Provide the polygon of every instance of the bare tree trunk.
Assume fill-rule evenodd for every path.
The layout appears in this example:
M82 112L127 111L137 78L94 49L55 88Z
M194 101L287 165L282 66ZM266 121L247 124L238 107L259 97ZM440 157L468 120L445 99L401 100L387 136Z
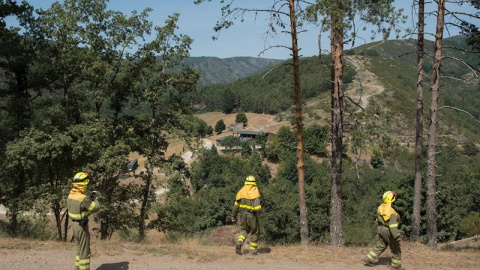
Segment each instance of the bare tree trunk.
M297 133L297 168L299 188L300 225L301 244L305 246L309 243L308 232L308 225L307 210L305 196L304 173L303 146L303 131L301 95L300 83L299 66L298 46L297 42L296 21L295 15L294 0L289 0L290 22L291 28L292 48L293 64L294 80L295 102L295 114Z
M68 231L69 221L68 210L66 209L63 215L62 219L65 219L64 226L64 232L63 241L65 241L66 242L68 238Z
M423 93L424 63L424 0L418 0L418 27L417 50L417 96L416 119L416 136L415 159L415 176L414 191L413 214L412 234L411 237L413 241L418 241L420 234L420 219L422 179L422 167L423 133Z
M145 177L145 185L142 192L142 197L141 195L142 200L140 210L139 221L138 225L139 225L138 229L139 233L139 240L141 240L145 239L146 234L146 230L145 221L148 217L149 200L150 192L151 187L153 179L153 169L154 169L152 164L150 160L148 165L146 163L147 174Z
M438 5L437 24L436 29L434 54L433 73L430 112L431 119L429 124L428 145L428 161L427 198L427 243L430 248L436 249L437 245L436 207L435 199L436 187L436 175L435 168L436 164L435 160L436 156L436 139L438 111L438 105L440 81L440 71L442 55L442 47L444 23L445 0L439 0Z
M331 190L330 236L331 245L336 246L343 246L342 221L343 212L342 199L342 155L343 123L343 50L343 28L337 25L334 19L332 19L331 28L331 44L332 66L332 82L331 97L332 147L331 176L332 185Z
M57 232L58 236L58 241L61 241L62 239L62 232L61 215L60 211L61 209L59 204L57 203L55 203L54 208L53 206L52 210L54 214L56 225Z

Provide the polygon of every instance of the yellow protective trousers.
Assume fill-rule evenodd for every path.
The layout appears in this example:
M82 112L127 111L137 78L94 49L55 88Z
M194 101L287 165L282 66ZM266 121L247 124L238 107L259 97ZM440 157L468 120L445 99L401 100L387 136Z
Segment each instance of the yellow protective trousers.
M249 248L251 252L257 251L258 247L258 238L260 230L259 225L257 214L244 212L240 212L238 215L238 225L240 228L240 234L237 240L243 243L249 233L251 235L250 242L250 246Z
M73 221L73 232L75 240L77 247L76 264L75 265L76 269L83 270L90 270L90 258L91 254L90 247L90 236L88 226L88 224L82 227L79 222Z
M384 252L389 245L392 254L391 259L391 268L401 268L401 250L400 243L392 235L389 228L383 225L379 225L377 229L377 238L376 243L374 247L365 257L372 263L378 259L380 255Z

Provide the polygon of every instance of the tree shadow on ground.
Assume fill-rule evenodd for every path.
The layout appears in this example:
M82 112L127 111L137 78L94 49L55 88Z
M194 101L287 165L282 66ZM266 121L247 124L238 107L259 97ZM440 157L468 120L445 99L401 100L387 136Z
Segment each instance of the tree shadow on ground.
M129 262L126 261L124 262L113 263L103 264L96 269L97 270L124 270L129 269Z

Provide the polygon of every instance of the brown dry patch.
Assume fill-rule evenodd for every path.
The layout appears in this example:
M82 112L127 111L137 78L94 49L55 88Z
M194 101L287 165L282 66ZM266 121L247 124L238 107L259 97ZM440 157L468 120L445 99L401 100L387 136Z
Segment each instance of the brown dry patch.
M222 226L218 228L211 233L210 240L212 244L220 246L232 246L234 245L240 231L238 227L233 225L231 226Z
M248 120L248 124L245 128L245 130L272 132L276 132L282 125L289 125L289 122L277 122L274 115L263 114L249 113L245 113ZM214 127L219 120L223 120L227 127L231 124L235 123L236 114L226 114L218 112L212 112L208 113L194 115L203 120L210 126Z

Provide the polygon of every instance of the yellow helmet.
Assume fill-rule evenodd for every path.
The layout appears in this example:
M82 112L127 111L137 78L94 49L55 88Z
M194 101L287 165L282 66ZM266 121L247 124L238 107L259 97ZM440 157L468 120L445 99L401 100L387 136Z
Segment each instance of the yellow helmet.
M85 186L88 185L89 181L89 173L87 172L78 172L74 177L72 181L74 185L75 184L81 185Z
M246 184L252 185L256 185L256 178L252 175L251 175L247 177L245 183Z
M384 193L382 197L384 203L391 203L395 201L396 199L397 194L393 191L388 191Z

